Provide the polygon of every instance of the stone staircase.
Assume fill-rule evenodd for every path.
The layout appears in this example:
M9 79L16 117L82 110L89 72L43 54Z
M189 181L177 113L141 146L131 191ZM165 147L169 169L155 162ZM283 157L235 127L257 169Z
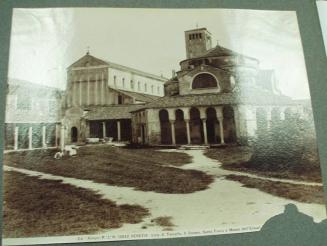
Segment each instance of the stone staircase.
M210 148L210 146L208 145L182 145L177 149L184 150L204 150Z

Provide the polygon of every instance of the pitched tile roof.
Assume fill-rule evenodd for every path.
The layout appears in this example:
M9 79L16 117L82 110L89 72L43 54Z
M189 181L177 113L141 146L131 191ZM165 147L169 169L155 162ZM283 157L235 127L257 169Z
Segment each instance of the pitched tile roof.
M83 67L89 67L102 65L123 71L128 71L151 79L155 79L164 82L168 80L167 78L146 72L140 70L125 66L95 57L88 53L82 57L68 67L68 69L78 68Z
M84 67L91 66L89 67L103 65L105 66L108 66L108 63L105 61L101 59L97 58L93 56L88 53L82 57L68 67L68 69L74 68L77 67Z
M163 82L167 81L169 79L164 77L156 75L146 72L136 69L122 65L108 61L104 61L109 65L109 67L124 71L126 71L126 70L139 75L153 79L159 80Z
M47 85L40 84L34 83L27 81L19 79L13 78L8 78L7 84L8 90L8 92L13 93L17 92L18 91L26 91L27 93L31 93L31 92L35 94L39 92L40 95L51 94L59 93L63 93L63 90L60 89L55 87L51 87Z
M256 58L241 54L232 50L219 45L216 45L215 47L208 50L205 53L191 59L207 58L212 57L216 57L233 56L238 56L246 58L253 60L257 60Z
M229 93L224 93L216 94L218 93L202 94L179 95L173 96L166 96L144 105L138 109L133 111L136 111L147 108L164 108L181 107L202 106L225 105L245 104L246 105L250 104L251 105L291 105L295 103L292 99L286 96L275 95L268 91L264 90L258 90L258 88L253 89L248 89L245 91L240 90Z
M130 112L138 109L144 106L144 104L134 104L130 105L122 105L102 106L94 106L87 108L88 112L85 114L84 118L87 120L98 120L119 119L128 119L132 118Z
M208 50L207 52L200 56L201 57L211 57L228 56L232 56L239 55L239 54L231 50L226 48L219 45L217 45L217 46Z
M154 101L155 100L161 97L157 96L151 95L141 93L128 91L114 88L110 87L111 89L121 93L130 97L134 98L138 101L145 102L145 103Z

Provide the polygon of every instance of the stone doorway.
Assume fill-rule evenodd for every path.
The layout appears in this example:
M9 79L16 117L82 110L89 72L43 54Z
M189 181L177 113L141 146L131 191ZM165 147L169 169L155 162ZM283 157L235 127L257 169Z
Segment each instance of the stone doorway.
M78 131L77 127L72 127L71 130L71 141L72 143L76 143L78 140Z
M200 117L200 111L196 108L192 107L190 111L190 131L191 143L194 144L202 144L204 143L203 139L204 139L203 127L201 118Z

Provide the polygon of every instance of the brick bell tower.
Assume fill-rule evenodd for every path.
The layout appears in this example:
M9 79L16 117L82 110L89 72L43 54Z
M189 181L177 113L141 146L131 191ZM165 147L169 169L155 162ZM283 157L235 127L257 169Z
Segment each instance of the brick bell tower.
M199 28L191 30L185 31L185 37L186 55L187 59L188 59L203 55L206 51L212 48L212 46L211 33L205 28Z

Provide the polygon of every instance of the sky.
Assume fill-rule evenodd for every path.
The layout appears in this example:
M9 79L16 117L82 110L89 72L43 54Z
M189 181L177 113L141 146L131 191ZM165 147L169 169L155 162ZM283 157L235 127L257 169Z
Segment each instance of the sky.
M55 8L51 9L15 9L13 16L9 68L9 77L60 88L65 88L66 82L66 68L85 54L88 49L93 56L158 75L170 78L173 70L179 71L179 62L186 58L184 31L198 27L206 27L212 34L213 45L217 44L255 58L260 59L260 69L274 69L283 93L296 99L302 99L309 98L308 82L299 30L295 12L282 11L241 10L219 9L169 9L95 8Z

